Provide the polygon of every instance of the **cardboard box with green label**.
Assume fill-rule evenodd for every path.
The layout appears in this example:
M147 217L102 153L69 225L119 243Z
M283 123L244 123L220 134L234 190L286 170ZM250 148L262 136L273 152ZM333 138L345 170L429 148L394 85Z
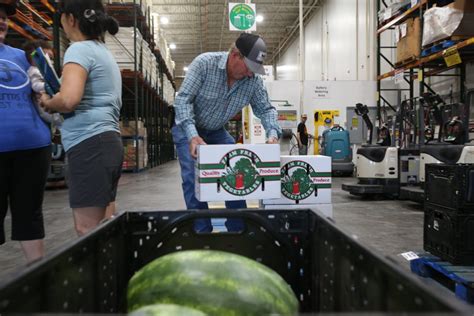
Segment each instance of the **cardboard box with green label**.
M265 199L263 202L264 205L319 204L327 204L331 203L331 187L332 183L331 172L331 157L319 155L314 156L281 156L281 198L277 199Z
M265 199L280 198L280 146L276 144L260 144L256 145L204 145L198 147L198 157L196 161L195 191L197 199L201 201L222 201L256 199Z

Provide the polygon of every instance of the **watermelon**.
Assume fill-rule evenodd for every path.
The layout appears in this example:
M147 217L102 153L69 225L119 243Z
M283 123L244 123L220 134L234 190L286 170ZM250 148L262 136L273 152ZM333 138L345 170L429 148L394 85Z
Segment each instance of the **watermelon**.
M155 304L175 304L190 307L201 311L209 315L227 315L240 316L277 314L284 315L296 315L298 311L298 301L290 287L279 274L267 267L253 260L231 253L209 250L193 250L172 253L156 259L139 270L129 281L127 294L129 311L133 311L143 306Z
M188 307L170 304L156 304L154 305L149 305L141 308L129 314L129 316L178 316L176 315L183 316L207 316L202 312Z

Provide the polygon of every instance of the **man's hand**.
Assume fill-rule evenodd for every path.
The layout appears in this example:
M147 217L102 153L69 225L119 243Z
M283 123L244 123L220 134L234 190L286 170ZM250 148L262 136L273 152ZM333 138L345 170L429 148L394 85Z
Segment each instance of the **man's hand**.
M278 138L272 137L270 137L267 141L266 143L269 144L278 144L279 142Z
M197 146L200 145L206 145L206 144L202 138L198 136L196 136L192 138L189 145L189 148L191 156L195 159L197 158Z

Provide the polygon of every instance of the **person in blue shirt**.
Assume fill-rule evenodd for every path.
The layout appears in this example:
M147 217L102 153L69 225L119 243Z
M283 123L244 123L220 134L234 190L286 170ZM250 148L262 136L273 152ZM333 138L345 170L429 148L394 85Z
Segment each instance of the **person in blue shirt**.
M27 72L30 65L23 51L4 44L8 29L8 16L16 14L16 1L0 2L0 245L5 243L4 219L9 208L11 215L11 239L20 241L21 246L28 262L36 261L44 256L44 227L42 211L43 196L48 173L51 154L51 138L49 128L39 115L32 100L32 87Z
M209 144L234 144L236 140L225 130L224 125L247 105L251 105L256 116L261 119L266 132L267 143L277 143L281 133L281 129L277 122L277 112L270 102L261 77L255 74L265 75L263 64L266 53L266 46L262 38L256 35L246 33L242 33L228 52L214 52L202 54L195 58L188 68L188 71L174 103L175 115L175 126L171 129L181 169L182 186L185 202L188 209L208 209L208 203L198 201L195 195L194 176L195 178L194 165L197 152L197 146ZM208 232L213 230L209 220L202 219L195 222L195 230L202 232ZM242 228L239 220L228 220L225 225L229 231L238 231ZM232 209L246 208L246 201L227 201L226 207Z
M44 94L41 98L42 106L51 111L67 114L61 128L62 140L68 160L69 205L73 210L76 231L80 235L84 235L95 227L103 220L115 212L115 201L123 160L123 149L119 126L119 117L122 104L122 86L120 70L113 56L103 43L106 30L113 35L118 32L118 22L106 14L101 0L66 0L60 2L61 23L68 39L72 42L65 54L60 92L52 98Z

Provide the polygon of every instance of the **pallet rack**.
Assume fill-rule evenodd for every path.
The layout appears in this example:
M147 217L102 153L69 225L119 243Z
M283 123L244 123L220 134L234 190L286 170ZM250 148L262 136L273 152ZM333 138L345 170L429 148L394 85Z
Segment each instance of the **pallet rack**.
M35 1L18 1L18 6L16 14L10 18L8 23L11 30L11 32L6 40L14 46L20 46L25 39L32 40L41 39L49 41L53 41L53 17L56 10L51 2L46 0L37 0Z
M377 115L380 125L382 113L388 107L396 112L397 105L391 103L385 95L390 92L396 92L398 95L398 104L402 104L401 95L406 92L409 96L409 99L413 99L422 95L426 91L437 93L429 84L426 79L430 77L460 77L459 98L459 102L464 104L465 100L466 61L474 60L474 38L469 38L459 42L449 48L424 57L419 57L407 63L400 66L395 64L388 56L387 52L393 52L397 46L385 46L381 45L381 36L385 31L390 30L406 21L408 18L420 17L421 33L423 35L423 14L434 5L441 2L438 0L418 0L403 12L379 24L377 31L378 38L377 71L377 88L378 92ZM419 141L418 145L423 144L424 140L424 122L421 108L417 104L419 113L418 118L418 136ZM451 52L458 52L463 62L455 65L447 65L445 59L446 55ZM405 88L399 84L395 87L384 87L382 83L387 80L396 78L405 83ZM378 0L378 11L382 8L388 8L385 0ZM382 73L382 69L383 63L388 64L391 69L387 72ZM457 69L456 73L452 74L446 74L447 70ZM444 0L442 4L447 4ZM420 43L422 39L420 35Z
M138 58L142 55L137 46L137 39L134 40L134 50L135 54L134 69L122 70L123 92L123 106L120 119L138 122L140 119L144 122L147 129L147 148L148 160L145 166L152 168L175 158L174 148L169 125L170 105L163 98L163 86L164 80L169 80L174 89L176 88L172 74L166 65L164 58L154 42L154 29L150 9L142 13L142 0L135 0L134 3L125 4L119 3L106 4L107 11L118 20L121 27L133 27L142 34L143 38L148 44L158 62L156 69L149 71L156 71L158 81L154 86L144 77L143 66ZM9 20L10 33L7 39L9 44L20 48L25 39L32 40L42 39L53 42L56 53L55 66L60 74L60 18L55 8L56 4L49 0L31 0L27 1L18 1L17 14ZM136 167L131 170L135 172L139 171L139 161L140 157L137 145L136 152ZM138 139L138 130L134 137Z
M142 11L142 2L135 0L134 3L127 4L115 3L105 5L107 12L118 20L121 27L134 27L134 69L122 70L123 92L123 105L121 115L122 120L135 122L136 129L134 137L138 142L140 137L138 133L138 121L143 121L147 131L147 148L148 160L145 167L155 167L174 158L174 148L169 125L167 121L169 104L163 99L163 80L169 80L175 89L174 80L164 61L162 56L154 41L154 27L149 7L146 13ZM159 79L157 83L153 86L145 75L140 53L137 43L137 31L141 33L143 39L149 46L158 62L157 68L148 71L155 71ZM124 170L136 172L141 170L139 162L141 158L138 143L135 149L135 156L136 162L134 167Z

